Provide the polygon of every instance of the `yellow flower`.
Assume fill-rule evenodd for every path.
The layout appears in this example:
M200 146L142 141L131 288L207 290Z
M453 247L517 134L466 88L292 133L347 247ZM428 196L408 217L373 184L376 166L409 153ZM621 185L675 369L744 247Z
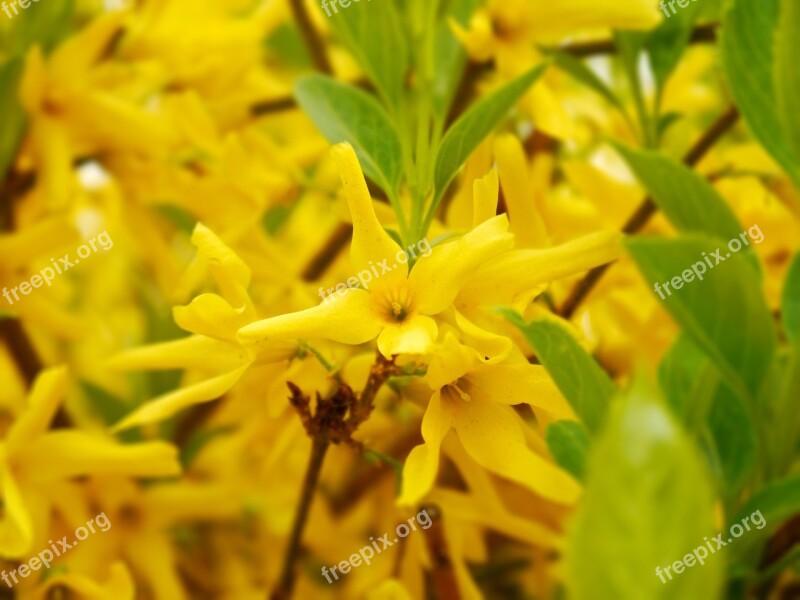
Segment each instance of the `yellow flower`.
M354 226L351 248L351 265L354 273L369 271L376 274L375 280L365 289L347 288L313 308L256 322L241 329L237 337L244 345L257 346L274 340L320 338L348 344L361 344L377 338L378 348L384 356L406 353L426 353L437 337L438 327L433 317L450 307L461 286L478 265L511 248L514 237L506 231L508 225L505 215L492 218L456 240L434 248L428 256L422 256L410 272L402 257L404 250L385 232L377 218L361 169L350 144L341 144L332 151L338 163Z
M55 482L84 475L112 473L137 477L161 477L178 475L180 471L176 447L160 441L123 445L101 434L68 429L48 430L58 408L67 380L66 368L55 368L43 372L36 380L25 407L12 424L0 443L0 480L4 501L4 514L0 523L0 555L7 557L21 557L30 553L34 540L47 535L39 530L46 522L47 507L50 501L43 488Z
M427 373L427 383L434 391L422 422L423 445L417 446L409 455L403 471L403 489L399 503L412 504L423 498L432 488L438 470L440 447L447 434L454 428L466 452L484 468L513 481L548 499L568 505L576 500L580 488L571 477L527 447L521 419L510 406L525 403L568 418L571 411L541 366L522 364L484 364L476 350L459 344L452 335L448 335L432 360Z

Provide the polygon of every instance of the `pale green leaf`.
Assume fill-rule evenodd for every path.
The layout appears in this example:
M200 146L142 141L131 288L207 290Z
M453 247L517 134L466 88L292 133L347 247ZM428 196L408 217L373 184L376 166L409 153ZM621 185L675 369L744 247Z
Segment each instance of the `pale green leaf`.
M396 194L402 177L401 147L398 136L387 114L376 100L361 90L321 75L310 75L300 79L295 88L295 94L300 105L332 144L347 141L353 145L365 174L383 188L390 196Z
M481 99L456 121L443 139L436 158L434 176L437 197L441 197L447 186L473 151L490 133L496 127L542 73L548 65L540 65Z
M584 500L572 524L565 555L567 584L571 600L674 600L678 598L712 600L720 597L724 559L719 556L711 556L703 566L695 564L676 575L672 565L703 544L703 539L714 531L714 500L707 471L698 452L664 407L645 392L637 391L622 403L613 407L603 432L594 443L588 466ZM671 579L664 570L670 568Z
M549 320L541 320L527 324L517 315L508 310L503 312L522 332L538 358L589 432L593 434L599 429L610 401L618 391L609 377L591 356L582 348L569 331L557 322Z
M744 398L755 399L770 367L777 343L771 313L758 285L758 277L750 262L740 255L728 253L725 244L717 239L695 234L688 234L673 240L641 237L627 240L625 244L648 282L662 299L665 308L679 324L683 330L710 358L736 392ZM723 260L718 265L715 252Z
M779 19L775 43L775 54L774 77L776 88L778 115L788 143L796 159L800 158L800 70L797 63L800 53L800 3L796 0L780 0L779 11Z
M589 439L586 431L579 423L571 421L559 421L552 424L547 428L546 437L548 448L556 462L566 471L579 480L584 479L586 458L589 446Z
M783 321L787 336L794 344L800 345L800 252L794 256L785 281L782 297L782 301Z

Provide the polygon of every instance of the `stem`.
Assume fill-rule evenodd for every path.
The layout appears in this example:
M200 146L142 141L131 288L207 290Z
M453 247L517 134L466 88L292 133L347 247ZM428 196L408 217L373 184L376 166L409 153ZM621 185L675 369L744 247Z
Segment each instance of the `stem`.
M300 543L308 516L314 492L317 486L325 456L330 445L326 439L313 439L312 448L300 498L300 503L293 524L285 557L281 576L277 588L270 596L270 600L290 600L296 580L294 576L294 566L300 550Z
M730 106L726 112L720 117L687 153L683 160L684 164L690 167L695 166L700 160L713 146L738 120L739 112L735 106ZM593 268L576 286L560 310L560 315L564 318L569 319L594 288L612 263ZM622 233L629 235L636 233L646 224L658 208L652 198L648 196L642 203L623 228Z
M332 74L333 70L327 55L324 44L314 27L312 22L304 6L303 0L290 0L290 4L293 16L298 26L299 31L310 53L312 59L317 69L327 74Z

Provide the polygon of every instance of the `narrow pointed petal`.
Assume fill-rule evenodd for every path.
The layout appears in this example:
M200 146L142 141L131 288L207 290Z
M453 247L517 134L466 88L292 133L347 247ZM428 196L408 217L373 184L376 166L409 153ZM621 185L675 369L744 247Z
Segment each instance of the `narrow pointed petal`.
M173 315L177 325L188 332L201 334L220 341L234 341L238 330L251 320L244 313L244 308L234 308L221 296L206 293L196 297L186 306L173 307Z
M398 503L402 505L412 505L417 503L432 489L438 471L441 443L451 427L452 419L450 412L444 407L438 390L431 398L426 412L423 418L421 432L425 443L414 448L407 458L403 471L403 488Z
M575 418L573 411L543 366L527 364L501 365L479 365L469 375L469 393L482 398L490 398L496 402L509 405L528 404L533 407L546 410L556 418L561 419Z
M473 186L473 227L476 227L482 223L496 216L499 196L499 181L497 171L493 168L488 174L481 178L474 181Z
M616 260L622 253L621 234L613 231L604 231L591 234L563 244L545 249L526 249L513 251L488 262L474 272L459 294L459 303L485 305L511 302L517 294L529 291L543 284L581 273L597 266Z
M29 551L33 541L33 522L22 492L14 478L10 468L6 462L6 456L1 456L0 461L0 486L2 486L3 500L3 514L0 520L0 556L7 558L20 558Z
M26 409L13 425L10 430L5 441L7 452L12 453L23 444L29 443L32 439L48 430L51 422L62 400L67 381L67 367L50 368L43 372L37 377L27 403Z
M434 248L430 255L419 260L409 275L409 282L416 295L420 312L429 315L436 315L450 306L461 288L478 266L512 247L514 238L508 231L508 223L506 215L499 215L483 223L459 239Z
M517 414L510 407L472 396L471 401L458 403L458 408L455 412L453 425L463 446L469 455L486 469L513 481L545 498L561 504L572 504L577 500L580 490L578 484L569 475L528 448L525 442L521 421Z
M183 409L193 405L211 401L222 396L235 385L249 366L249 363L234 370L201 382L177 390L161 396L145 404L126 417L112 428L112 431L117 432L133 427L167 419Z
M348 288L340 295L336 292L318 306L301 311L278 316L255 322L240 329L236 338L245 346L254 346L287 339L306 339L321 338L348 344L360 344L375 339L383 327L383 321L374 311L370 293L360 289Z
M397 263L396 256L403 250L384 230L376 215L372 199L369 193L364 176L353 148L347 142L333 147L332 154L338 167L351 214L354 228L351 249L351 265L355 273L371 268L370 261L376 266L388 258L390 264ZM382 276L380 280L382 285L389 285L403 281L408 273L406 264L398 264L396 269Z
M111 368L122 370L161 370L184 369L207 369L228 370L240 365L246 358L245 352L236 345L200 335L193 335L180 339L131 349L111 358L105 365Z
M175 445L159 441L130 444L123 444L102 435L72 430L58 430L41 437L26 447L18 456L19 460L30 469L30 479L41 482L86 475L110 474L137 477L159 477L180 475L181 469Z

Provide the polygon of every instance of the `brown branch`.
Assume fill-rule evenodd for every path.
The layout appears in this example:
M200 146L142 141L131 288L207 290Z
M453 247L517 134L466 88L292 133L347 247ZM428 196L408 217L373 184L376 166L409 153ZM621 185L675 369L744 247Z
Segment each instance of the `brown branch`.
M339 381L335 392L329 400L317 396L316 410L312 415L310 399L293 383L287 383L291 393L290 402L298 413L308 434L312 439L312 449L300 497L300 501L290 535L278 584L274 591L269 595L269 600L290 600L296 582L295 565L300 554L302 538L314 493L318 485L324 459L330 444L346 443L358 446L351 436L363 421L371 414L375 397L383 383L398 372L394 358L387 359L377 352L377 359L371 370L366 386L358 398L346 383Z
M339 254L347 245L351 238L353 231L352 225L348 223L344 223L339 225L331 235L326 243L313 257L302 273L301 278L306 282L313 282L320 278L330 266Z
M324 43L315 29L309 15L306 10L303 0L290 0L291 9L301 35L304 40L312 59L317 69L327 74L332 74L333 70L325 49Z
M735 106L730 106L726 112L712 125L686 154L683 159L684 164L690 167L694 167L722 136L734 126L738 119L739 113ZM559 312L561 316L568 319L573 315L578 307L587 297L613 262L594 268L577 284ZM629 235L636 233L644 226L658 209L652 198L648 196L630 218L623 228L622 233Z

